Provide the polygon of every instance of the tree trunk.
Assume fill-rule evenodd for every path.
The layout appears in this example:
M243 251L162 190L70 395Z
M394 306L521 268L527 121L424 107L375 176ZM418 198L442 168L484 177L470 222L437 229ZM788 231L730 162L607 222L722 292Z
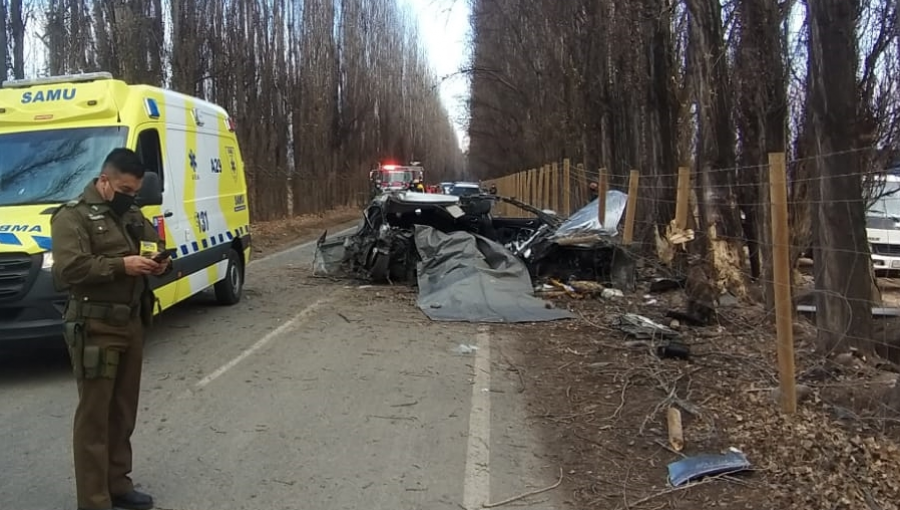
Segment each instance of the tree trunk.
M769 201L768 153L785 151L787 111L786 90L786 77L780 29L782 18L777 0L744 0L738 4L739 23L740 29L735 68L738 97L737 122L740 132L740 167L744 166L740 198L747 221L745 230L750 250L751 273L761 286L767 311L774 310L773 276L771 258L771 225ZM761 55L772 55L778 57L765 59Z
M708 237L708 256L720 287L740 297L747 295L743 270L743 230L734 190L735 136L731 120L731 106L732 88L729 81L728 59L725 50L721 11L719 0L689 0L687 4L690 11L690 64L695 75L694 86L698 115L698 145L695 166L701 178L698 194L703 233Z
M809 3L810 23L809 45L811 92L810 104L815 136L819 182L814 227L816 241L815 256L816 314L820 348L828 353L846 346L864 347L871 351L872 312L872 281L870 277L871 258L866 235L865 206L862 195L859 161L853 145L858 105L857 69L858 55L856 27L859 0L820 0Z
M9 44L7 27L9 23L7 8L7 0L0 0L0 84L8 79L9 61Z
M22 0L10 0L9 15L10 30L13 44L13 57L12 61L13 75L15 79L23 79L25 75L24 66L25 27L22 8L23 4Z

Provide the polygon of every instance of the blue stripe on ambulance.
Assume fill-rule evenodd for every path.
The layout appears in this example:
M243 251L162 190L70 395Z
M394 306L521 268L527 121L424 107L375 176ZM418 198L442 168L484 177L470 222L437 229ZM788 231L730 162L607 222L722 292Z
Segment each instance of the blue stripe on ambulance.
M20 246L23 244L18 238L15 234L9 233L0 233L0 244L7 245Z
M0 245L22 246L30 240L36 244L43 250L49 250L51 246L51 238L48 236L44 236L21 234L16 234L8 232L0 232Z

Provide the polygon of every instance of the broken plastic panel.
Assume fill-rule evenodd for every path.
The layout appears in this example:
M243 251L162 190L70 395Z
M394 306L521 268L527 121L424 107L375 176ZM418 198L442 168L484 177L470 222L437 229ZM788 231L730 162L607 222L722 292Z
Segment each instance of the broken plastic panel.
M612 237L618 234L617 228L625 211L627 200L627 194L617 190L611 190L607 192L606 205L606 211L604 221L601 226L599 219L599 199L594 200L571 216L559 226L557 230L549 239L554 240L581 235L599 235Z
M749 469L751 465L743 452L731 447L726 454L703 454L687 458L671 463L667 466L669 481L674 488L706 476L713 476L744 471Z

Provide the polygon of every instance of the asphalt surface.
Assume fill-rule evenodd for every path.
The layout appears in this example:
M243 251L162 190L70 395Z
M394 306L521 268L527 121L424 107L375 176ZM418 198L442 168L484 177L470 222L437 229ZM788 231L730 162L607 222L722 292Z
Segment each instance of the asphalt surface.
M134 439L136 484L156 497L157 508L172 510L357 509L361 510L462 509L471 510L555 483L560 469L543 461L539 436L528 425L520 379L513 369L517 339L500 327L429 322L413 305L415 296L410 291L313 278L310 274L313 246L308 244L255 261L248 269L244 300L233 307L218 307L204 294L165 313L150 333L145 352L141 407ZM70 439L76 392L65 353L61 351L0 359L0 510L42 510L75 508ZM551 491L511 505L528 508L559 509L560 492Z

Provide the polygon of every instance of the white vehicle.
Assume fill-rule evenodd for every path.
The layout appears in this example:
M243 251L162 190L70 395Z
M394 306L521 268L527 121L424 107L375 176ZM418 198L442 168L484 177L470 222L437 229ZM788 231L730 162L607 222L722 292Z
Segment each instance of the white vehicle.
M894 271L900 271L900 175L886 174L876 177L876 179L883 182L883 189L879 190L878 198L867 210L866 218L867 222L866 227L867 236L872 254L873 263L876 274L882 274Z
M449 190L449 194L461 197L480 194L482 191L478 183L470 182L455 182Z

